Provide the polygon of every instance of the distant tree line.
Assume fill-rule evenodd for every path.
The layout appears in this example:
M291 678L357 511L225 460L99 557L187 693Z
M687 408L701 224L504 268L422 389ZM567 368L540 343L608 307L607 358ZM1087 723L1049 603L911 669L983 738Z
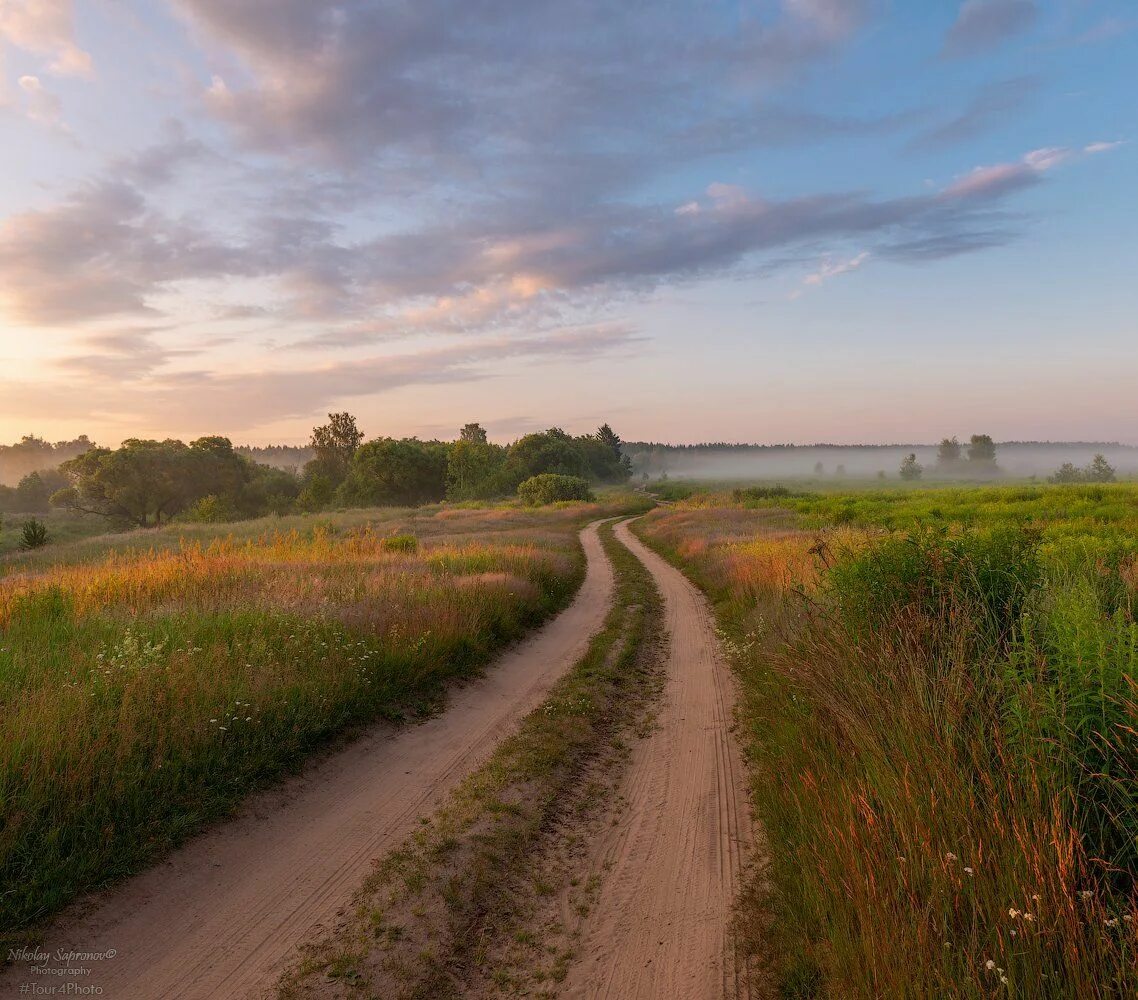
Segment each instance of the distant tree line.
M91 446L54 467L25 474L15 487L0 487L0 511L36 514L54 507L99 516L125 526L154 527L174 520L225 521L293 511L316 511L331 507L422 504L441 501L490 499L514 494L527 481L546 476L523 493L528 503L589 496L589 483L619 483L628 480L631 471L619 438L606 423L593 435L573 436L558 428L527 435L508 445L493 444L479 423L466 424L455 441L381 437L366 441L352 414L336 413L315 429L305 451L312 456L298 472L256 461L225 437L213 436L190 441L130 439L115 449Z
M17 485L23 478L33 473L58 467L61 463L86 451L95 445L84 434L75 439L53 443L35 435L25 435L19 442L9 445L0 445L0 489ZM0 498L5 495L0 491Z
M617 483L627 481L632 469L623 453L621 440L606 423L593 435L572 436L558 427L526 435L509 445L491 443L484 428L478 423L465 424L455 442L380 437L366 443L350 413L330 414L328 423L314 429L310 444L314 457L304 468L298 507L310 511L329 506L407 505L434 502L490 499L514 494L522 483L538 475L551 474L592 482Z

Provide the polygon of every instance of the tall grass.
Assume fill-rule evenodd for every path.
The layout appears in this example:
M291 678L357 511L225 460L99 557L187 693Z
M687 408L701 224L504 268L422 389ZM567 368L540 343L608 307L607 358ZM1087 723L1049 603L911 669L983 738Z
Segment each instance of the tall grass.
M957 490L880 499L894 514L914 503L942 513L898 531L867 518L861 531L807 533L774 509L726 509L694 504L650 515L645 535L686 569L714 596L743 680L753 787L770 842L769 889L750 915L757 951L766 952L783 996L1103 998L1138 994L1135 881L1138 870L1138 699L1132 685L1138 665L1134 567L1138 528L1126 517L1089 513L1058 489L1025 499L984 490L972 500ZM1035 503L1030 517L982 516L986 505Z
M575 531L602 508L579 505L576 509L541 513L477 510L373 515L374 526L361 514L278 530L244 527L245 538L155 536L150 551L125 548L121 542L89 543L95 559L80 561L65 551L59 565L25 560L0 580L0 929L12 931L52 913L77 893L133 870L235 803L243 793L294 766L306 751L355 723L417 714L436 701L446 680L477 670L493 652L566 603L582 578L583 562Z

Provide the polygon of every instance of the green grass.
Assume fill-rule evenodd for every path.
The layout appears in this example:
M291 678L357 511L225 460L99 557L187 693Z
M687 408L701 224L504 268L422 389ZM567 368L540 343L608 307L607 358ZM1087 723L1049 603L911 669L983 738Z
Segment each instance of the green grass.
M583 559L575 533L586 520L629 507L621 500L539 513L515 509L378 511L217 527L195 526L89 540L12 559L0 581L0 930L9 935L44 919L77 894L138 870L205 823L231 809L248 791L295 767L315 747L361 723L419 715L437 704L448 680L477 671L496 651L565 605L582 579Z
M771 865L750 892L743 919L755 948L784 997L1118 997L1138 993L1135 888L1138 866L1138 708L1134 685L1138 663L1138 487L989 487L860 492L846 496L699 496L645 519L644 537L687 570L712 597L744 687L743 713L754 795L770 843Z

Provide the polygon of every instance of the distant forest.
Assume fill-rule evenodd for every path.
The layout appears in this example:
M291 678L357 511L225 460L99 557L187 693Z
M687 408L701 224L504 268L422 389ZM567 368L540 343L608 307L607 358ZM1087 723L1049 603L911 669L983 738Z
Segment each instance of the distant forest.
M635 475L655 477L664 474L683 477L758 478L828 475L894 475L900 461L910 452L931 468L935 466L938 445L910 443L847 445L827 443L809 444L759 444L728 442L709 442L690 444L638 441L625 441L620 446ZM1138 446L1109 442L1083 442L995 441L999 467L1008 475L1047 475L1067 461L1079 465L1095 454L1104 454L1124 475L1138 474ZM14 444L0 445L0 486L14 487L32 473L51 470L97 446L86 434L71 440L54 442L29 434ZM312 445L235 445L232 451L254 462L300 476L316 456Z
M716 479L758 479L841 476L895 478L900 464L911 454L934 475L945 471L945 463L937 460L942 443L905 443L850 445L827 443L809 444L756 444L715 442L681 445L659 442L625 441L622 448L637 475ZM995 441L995 462L987 469L987 476L1046 477L1068 462L1079 467L1101 454L1124 476L1138 475L1138 446L1109 442L1089 442ZM966 478L972 473L965 462L944 478Z

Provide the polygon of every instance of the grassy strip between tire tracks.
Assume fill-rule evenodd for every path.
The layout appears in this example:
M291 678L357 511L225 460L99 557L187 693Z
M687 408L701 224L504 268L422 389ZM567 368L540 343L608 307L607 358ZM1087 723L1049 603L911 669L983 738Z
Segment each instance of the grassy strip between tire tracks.
M329 936L307 947L297 965L281 980L280 998L379 996L386 998L436 998L477 995L479 981L490 990L504 989L520 972L495 966L490 954L500 951L503 938L529 952L525 975L539 990L543 980L553 985L567 970L572 948L549 947L522 926L529 903L552 892L535 860L582 815L596 811L597 800L612 783L592 780L599 761L620 759L625 736L639 725L659 686L662 601L648 570L615 539L611 522L601 528L602 541L616 572L615 601L601 629L584 656L482 767L464 781L448 802L402 845L382 860L359 892L352 911Z

